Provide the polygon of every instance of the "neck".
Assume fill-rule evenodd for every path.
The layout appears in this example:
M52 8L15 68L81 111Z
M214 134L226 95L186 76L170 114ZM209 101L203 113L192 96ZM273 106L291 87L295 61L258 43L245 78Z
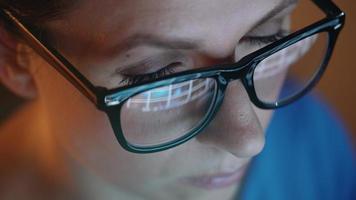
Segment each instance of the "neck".
M28 195L27 199L31 199L39 193L45 194L55 192L55 187L61 187L68 182L67 177L68 172L60 158L61 157L53 139L41 105L38 101L31 101L23 104L10 116L0 125L0 154L4 154L8 160L0 159L0 176L2 181L9 182L6 187L13 191L16 190L22 191L23 195ZM22 188L31 188L24 191Z
M52 195L57 195L61 196L65 195L65 199L84 199L88 200L95 199L125 199L142 200L136 197L133 197L119 190L115 187L106 182L99 176L87 169L77 162L57 143L53 136L54 132L51 129L45 110L39 101L32 101L24 104L0 126L0 153L4 152L16 162L16 165L20 167L13 168L14 163L8 163L6 168L0 167L0 171L8 172L11 168L12 174L21 174L16 179L22 180L24 175L32 177L29 181L23 182L26 186L31 185L38 184L41 189L43 185L47 185L45 189L51 191ZM23 171L26 169L32 169L29 171ZM0 166L6 166L1 164L0 159Z

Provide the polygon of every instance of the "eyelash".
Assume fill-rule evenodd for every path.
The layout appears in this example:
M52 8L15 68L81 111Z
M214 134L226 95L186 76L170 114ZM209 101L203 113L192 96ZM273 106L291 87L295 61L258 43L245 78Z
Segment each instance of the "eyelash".
M156 79L164 77L171 74L175 73L175 67L176 67L182 64L181 62L174 62L166 66L155 72L144 74L131 75L123 74L123 80L120 81L120 84L124 84L129 86L132 85L142 83L142 82L156 80ZM281 30L277 33L273 35L260 37L258 36L249 36L242 39L243 40L255 45L267 45L274 42L279 40L287 35L286 31Z
M255 36L248 36L244 38L243 39L243 40L255 45L267 45L271 43L275 42L286 36L287 36L288 32L283 30L280 30L279 32L273 35L267 36L261 36L263 37Z
M123 80L120 81L120 84L124 84L129 86L132 85L141 83L145 81L149 81L157 79L171 74L175 73L175 68L183 63L179 62L174 62L166 66L155 72L144 74L131 75L123 74Z

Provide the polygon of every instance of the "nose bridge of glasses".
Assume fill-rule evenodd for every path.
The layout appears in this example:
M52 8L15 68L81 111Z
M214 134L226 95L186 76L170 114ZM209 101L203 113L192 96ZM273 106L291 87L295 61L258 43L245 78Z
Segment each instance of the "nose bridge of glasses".
M252 64L248 63L238 62L228 66L224 69L223 69L221 74L225 79L228 82L235 80L241 79L245 77L247 75L251 68Z

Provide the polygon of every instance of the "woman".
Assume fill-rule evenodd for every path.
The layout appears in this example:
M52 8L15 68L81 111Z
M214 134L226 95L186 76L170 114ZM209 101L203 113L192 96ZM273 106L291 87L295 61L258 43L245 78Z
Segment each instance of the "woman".
M245 176L252 158L261 152L265 144L265 133L270 122L273 108L288 104L311 88L320 77L309 78L313 80L295 94L279 95L291 64L296 62L322 36L318 34L299 39L287 47L279 43L275 53L272 47L268 47L269 54L257 53L265 59L257 61L258 55L243 57L273 42L285 38L289 29L289 18L296 1L264 0L259 1L237 0L177 1L173 0L101 1L96 0L74 1L8 1L2 0L3 25L1 29L1 55L0 80L9 90L29 101L11 119L7 120L1 129L2 145L6 156L16 160L7 162L1 182L2 199L221 199L237 198L239 192L243 198L263 198L252 195L265 194L265 198L285 198L282 194L264 192L257 184L255 189L248 186L261 180L252 176L263 172L263 167L255 172L251 169L250 176ZM335 31L329 31L335 34L342 27L343 13L334 14ZM329 133L336 138L336 146L345 143L339 127L333 123L330 127L337 128L337 133ZM282 180L267 179L271 186L285 183L287 177L280 169ZM270 126L280 132L289 130L282 126L283 121L279 119ZM351 156L348 147L342 147L341 163ZM33 34L54 53L45 52L44 47L28 36ZM330 56L328 50L321 68L314 67L320 76ZM345 180L345 192L338 194L344 197L350 194L350 181ZM295 198L323 195L317 190ZM289 195L300 194L296 184L291 186ZM351 172L349 163L336 171ZM330 11L331 3L315 3ZM294 160L290 166L280 164L286 169L303 160ZM288 58L282 65L272 61ZM67 59L71 64L55 53L52 47ZM26 32L19 23L24 24L32 33ZM316 190L329 187L317 185ZM252 78L255 88L248 84ZM299 113L297 109L285 113ZM158 80L169 80L163 83ZM207 70L196 72L191 70Z

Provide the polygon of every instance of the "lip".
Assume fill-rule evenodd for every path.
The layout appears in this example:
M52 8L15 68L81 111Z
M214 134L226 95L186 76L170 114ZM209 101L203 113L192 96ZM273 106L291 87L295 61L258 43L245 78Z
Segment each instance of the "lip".
M192 177L185 178L184 177L183 182L203 189L209 189L207 190L224 188L238 183L242 178L247 167L247 165L245 165L234 171L226 173L226 172L211 175L207 175Z

